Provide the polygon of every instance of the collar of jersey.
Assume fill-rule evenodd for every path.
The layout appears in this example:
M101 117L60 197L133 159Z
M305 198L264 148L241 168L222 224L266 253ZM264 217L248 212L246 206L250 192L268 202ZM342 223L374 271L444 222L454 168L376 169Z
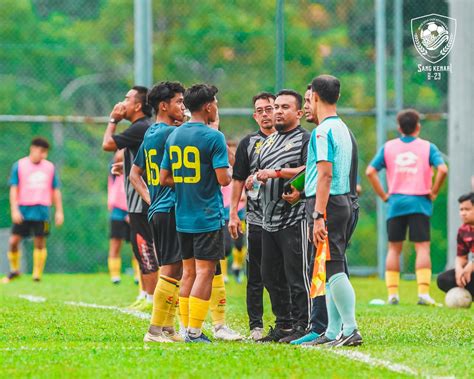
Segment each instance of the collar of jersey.
M279 131L276 133L283 135L289 134L301 129L302 129L301 125L298 125L297 127L289 131L283 132L285 131Z
M321 121L319 125L320 125L326 121L326 120L333 119L337 119L341 118L337 115L333 116L330 116L325 118L325 119Z
M207 126L207 125L201 122L191 122L189 121L184 124L198 125L202 125Z
M141 121L145 120L145 121L149 119L147 116L145 116L143 117L138 119L133 122L133 124L134 124Z
M401 136L400 138L402 142L408 143L413 141L418 137L410 136Z
M173 126L171 125L170 125L164 122L156 122L151 126L155 127L162 126L162 125L167 126Z
M266 135L259 129L257 133L262 137L265 138L267 138L267 135Z

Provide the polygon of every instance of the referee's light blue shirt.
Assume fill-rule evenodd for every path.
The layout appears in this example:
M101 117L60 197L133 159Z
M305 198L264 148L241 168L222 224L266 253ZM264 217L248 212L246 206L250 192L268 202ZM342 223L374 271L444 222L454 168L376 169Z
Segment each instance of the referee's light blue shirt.
M332 162L332 174L333 176L330 189L330 195L338 195L345 194L350 192L350 174L352 155L352 143L348 128L344 122L337 116L333 116L325 119L312 133L308 148L305 179L305 193L307 197L315 196L316 192L316 186L318 178L317 163L321 161Z

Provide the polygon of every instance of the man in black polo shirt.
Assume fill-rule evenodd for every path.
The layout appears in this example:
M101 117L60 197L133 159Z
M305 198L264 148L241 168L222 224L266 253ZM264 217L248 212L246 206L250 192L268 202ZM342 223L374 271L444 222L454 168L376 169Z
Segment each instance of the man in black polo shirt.
M123 166L128 209L130 221L131 239L133 250L140 267L143 288L138 300L137 309L144 310L151 310L153 303L153 295L157 282L158 262L154 251L151 231L148 224L147 217L148 206L140 197L131 184L129 178L130 171L136 154L143 140L144 135L151 123L152 108L147 102L148 88L139 86L135 86L126 93L125 100L115 105L110 115L110 119L103 140L103 151L114 151L118 149L124 149L124 161ZM129 120L131 124L123 133L115 134L117 124L124 119ZM118 166L114 166L112 170L118 170Z
M249 186L253 186L253 176L257 169L257 161L263 141L275 131L274 126L273 108L275 96L267 92L261 92L253 97L254 111L253 117L259 126L259 130L248 135L241 140L237 148L233 170L232 190L230 210L229 229L231 236L235 239L242 233L241 224L238 214L238 205L244 187L248 178ZM250 335L253 340L260 340L263 336L263 284L261 274L262 240L262 211L257 193L257 197L247 196L247 211L246 218L248 231L247 284L247 311L249 318Z
M264 284L270 295L273 311L277 317L276 328L270 330L269 334L259 341L266 342L290 342L303 336L308 325L311 310L310 293L310 279L308 273L309 262L307 224L305 216L305 201L291 205L282 198L286 181L305 168L307 149L310 134L300 126L300 120L303 115L302 106L302 96L293 90L282 90L277 95L274 106L275 126L277 132L269 136L262 146L257 165L259 169L257 179L262 183L261 192L263 215L262 246L262 276Z

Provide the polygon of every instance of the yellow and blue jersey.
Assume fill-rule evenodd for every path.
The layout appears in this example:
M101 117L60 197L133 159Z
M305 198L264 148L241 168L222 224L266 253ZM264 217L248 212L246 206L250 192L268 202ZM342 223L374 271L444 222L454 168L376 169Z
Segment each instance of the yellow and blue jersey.
M135 165L146 171L146 179L151 201L148 211L148 219L151 220L154 214L158 212L168 213L175 207L175 197L174 190L168 187L161 186L159 177L160 165L164 155L166 139L177 128L163 123L154 123L147 131L144 136L144 140L138 150L134 162Z
M214 169L229 167L226 142L223 134L202 123L194 122L188 122L176 129L168 138L166 145L166 151L161 166L172 173L175 185L176 201L176 222L178 232L191 233L200 233L218 230L224 226L224 211L222 194Z

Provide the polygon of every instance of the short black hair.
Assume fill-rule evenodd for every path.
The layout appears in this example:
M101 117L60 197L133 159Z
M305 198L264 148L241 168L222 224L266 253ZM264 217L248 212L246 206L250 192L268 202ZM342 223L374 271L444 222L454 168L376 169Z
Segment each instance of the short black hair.
M331 75L319 75L312 80L311 85L312 92L316 92L322 101L329 104L336 104L339 98L340 92L340 81L335 77Z
M262 99L270 101L270 99L274 100L276 99L275 95L269 92L261 92L252 97L252 102L254 106L256 102L256 101L260 99Z
M179 82L163 81L153 86L148 95L148 102L152 107L157 114L159 106L160 102L168 102L177 94L184 94L185 90L184 86Z
M137 91L136 99L142 106L142 111L146 116L151 117L152 115L152 108L148 102L148 88L143 86L133 86L132 89L133 90Z
M51 148L50 147L50 145L46 138L40 137L36 137L31 141L30 146L34 146L41 147L47 149Z
M397 121L404 135L409 135L413 134L420 119L420 115L416 110L412 109L407 109L400 111L397 115Z
M296 99L297 109L301 111L303 99L301 95L297 91L290 89L282 89L276 94L276 98L277 97L284 95L287 95L292 96Z
M186 90L184 96L184 103L191 113L198 111L207 103L213 102L218 91L217 87L212 85L204 84L195 84Z
M466 201L470 201L473 205L474 203L474 192L469 192L471 193L464 194L459 197L458 200L459 203L462 203Z

